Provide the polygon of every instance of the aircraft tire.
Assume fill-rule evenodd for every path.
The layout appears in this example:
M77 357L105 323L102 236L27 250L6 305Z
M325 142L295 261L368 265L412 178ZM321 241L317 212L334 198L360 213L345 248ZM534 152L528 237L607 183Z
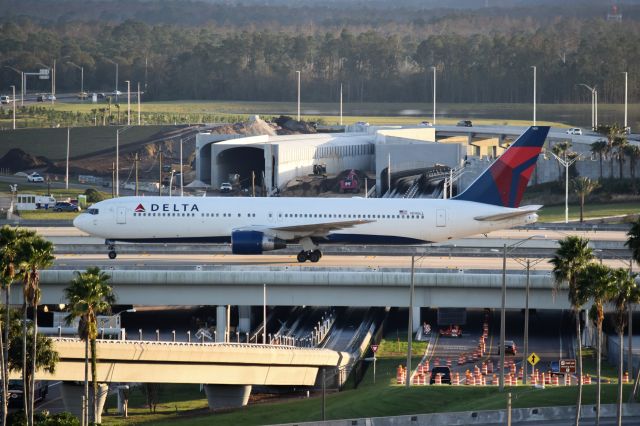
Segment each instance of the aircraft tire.
M109 251L108 255L109 259L115 259L117 255L117 254L114 250L110 250L112 251Z
M306 262L307 258L307 255L305 251L298 252L297 259L299 263L303 263Z
M319 250L313 250L315 251L311 251L308 256L309 260L313 263L317 263L320 259L321 258L321 254Z

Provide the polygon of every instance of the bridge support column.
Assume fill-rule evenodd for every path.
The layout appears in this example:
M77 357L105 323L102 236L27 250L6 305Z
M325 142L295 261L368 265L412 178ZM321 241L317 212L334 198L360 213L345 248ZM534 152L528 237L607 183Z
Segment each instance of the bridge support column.
M413 306L413 315L412 322L413 330L414 334L422 325L421 318L421 308L418 306Z
M238 306L239 320L238 331L242 333L246 333L251 331L251 306Z
M61 387L61 393L65 410L71 413L78 418L82 418L82 401L84 390L84 383L76 384L76 382L62 382ZM97 392L98 402L97 407L98 411L96 417L96 423L101 424L101 416L106 400L108 392L108 385L101 382L98 386L98 394ZM93 390L90 384L89 391L89 419L92 420L93 406Z
M225 337L227 330L227 308L226 304L221 306L217 306L216 315L216 342L225 342Z
M205 384L204 388L210 410L214 411L219 409L243 407L247 405L252 388L252 385L234 385L212 384Z

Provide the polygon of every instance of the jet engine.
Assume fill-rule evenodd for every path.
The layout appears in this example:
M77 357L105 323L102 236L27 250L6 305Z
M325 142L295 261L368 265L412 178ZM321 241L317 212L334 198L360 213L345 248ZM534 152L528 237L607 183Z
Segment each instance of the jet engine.
M232 254L261 254L265 251L270 251L285 248L286 246L286 242L279 238L267 235L259 231L233 231L231 235Z

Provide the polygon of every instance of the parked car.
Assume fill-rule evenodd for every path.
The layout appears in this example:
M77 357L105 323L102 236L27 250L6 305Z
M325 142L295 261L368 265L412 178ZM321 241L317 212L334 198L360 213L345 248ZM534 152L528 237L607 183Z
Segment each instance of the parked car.
M45 94L45 100L50 101L55 101L57 99L55 95L51 94L47 94L46 96Z
M38 94L36 99L38 103L39 102L44 102L45 100L45 95L39 94Z
M220 188L220 192L227 193L232 191L233 188L230 182L225 182L221 184Z
M468 120L460 120L456 125L456 126L461 127L471 127L473 126L472 121Z
M97 98L100 99L104 99L106 96L104 92L99 92L101 93L97 93Z
M356 125L365 126L369 126L369 122L359 121L355 123Z
M432 123L429 121L423 121L419 123L419 126L428 127L433 127Z
M456 325L450 325L448 326L439 330L440 337L462 337L462 329L460 326Z
M514 355L514 357L517 353L517 348L516 343L510 340L506 340L504 345L505 349L505 355ZM500 347L498 347L498 354L500 354Z
M77 94L77 98L82 100L86 99L89 95L87 92L81 92Z
M9 407L21 408L24 402L23 395L23 384L22 380L9 380L8 387L8 403ZM40 381L36 380L34 392L36 401L41 401L45 399L48 393L48 382L44 381Z
M445 366L436 366L438 367L434 367L431 371L430 384L434 384L435 383L435 379L437 374L441 374L442 375L441 380L442 384L447 384L451 385L451 372L449 367Z
M59 212L65 211L68 212L78 212L80 211L80 207L76 205L69 202L57 202L53 208L54 211Z
M0 103L3 104L9 104L11 102L11 98L12 97L3 95L4 96L0 96Z
M26 176L28 177L27 178L28 182L44 182L44 178L36 172L34 172L30 174Z
M566 131L566 134L575 135L582 135L582 129L578 128L571 128Z

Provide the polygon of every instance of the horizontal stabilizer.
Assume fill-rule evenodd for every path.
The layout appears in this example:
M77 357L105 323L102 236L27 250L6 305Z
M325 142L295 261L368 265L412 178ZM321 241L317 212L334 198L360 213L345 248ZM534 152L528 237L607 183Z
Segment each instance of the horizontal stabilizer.
M526 215L537 212L543 205L532 205L522 207L516 210L509 211L504 213L500 213L491 215L480 216L474 217L475 220L480 221L496 221L508 219Z

